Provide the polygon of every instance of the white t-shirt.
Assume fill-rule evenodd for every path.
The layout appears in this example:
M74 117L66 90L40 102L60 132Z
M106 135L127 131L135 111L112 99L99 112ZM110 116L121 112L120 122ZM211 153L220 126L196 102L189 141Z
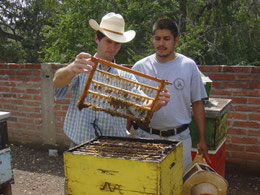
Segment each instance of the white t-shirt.
M202 99L203 98L207 97L206 91L201 78L199 70L195 62L191 59L181 54L177 53L177 57L170 61L162 63L157 59L155 54L146 57L135 63L133 69L156 77L167 80L173 83L172 85L167 85L166 87L169 91L171 95L170 100L167 105L168 106L163 107L158 111L154 113L149 126L156 129L164 130L168 130L181 125L190 123L192 119L191 116L191 103ZM144 78L145 77L136 76L139 82L147 84L153 86L158 86L157 82ZM155 91L153 95L154 97Z

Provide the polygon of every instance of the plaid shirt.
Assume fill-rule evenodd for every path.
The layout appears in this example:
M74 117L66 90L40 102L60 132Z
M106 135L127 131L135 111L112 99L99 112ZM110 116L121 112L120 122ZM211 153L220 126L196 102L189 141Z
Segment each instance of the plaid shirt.
M80 111L77 106L78 99L81 95L88 77L88 74L82 73L73 78L73 79L67 87L63 88L55 88L55 95L57 99L61 99L65 97L67 93L71 90L72 92L72 96L68 110L66 116L64 123L64 132L71 140L77 144L83 143L87 141L100 135L107 136L127 136L128 134L126 127L126 119L121 117L113 116L104 112L99 111L95 111L89 108L84 108ZM93 80L109 84L115 86L144 95L144 93L138 89L115 82L115 80L108 81L96 71L94 75ZM121 76L127 78L131 80L137 81L134 75L130 73L117 69L110 67L107 71L113 74ZM100 101L96 101L100 104L104 104L101 106L109 107L109 104L105 103L105 104ZM92 96L88 95L84 101L88 102ZM97 91L93 89L93 85L90 85L90 90ZM98 69L102 69L100 63L97 67Z

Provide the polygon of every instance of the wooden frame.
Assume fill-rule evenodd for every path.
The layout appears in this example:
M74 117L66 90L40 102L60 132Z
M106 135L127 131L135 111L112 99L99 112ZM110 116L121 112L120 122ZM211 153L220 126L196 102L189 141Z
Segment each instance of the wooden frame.
M158 102L159 94L165 87L165 85L172 84L169 81L157 78L123 66L98 58L92 57L94 64L92 71L90 72L82 93L78 100L77 105L80 110L84 108L90 108L99 111L103 111L112 115L122 117L133 120L146 126L148 126L153 114L155 110L156 104ZM97 69L98 63L113 67L148 79L158 82L158 87L150 86L142 83L136 82L118 75L115 75L105 71ZM146 93L150 93L150 95L153 91L157 91L154 97L146 96L139 94L111 85L94 80L93 79L95 72L99 72L99 74L103 76L107 79L113 79L121 84L135 87L139 87ZM135 110L141 114L139 116L135 116L129 113L130 112L125 113L119 112L117 108L126 108L130 106L135 108ZM96 99L100 100L103 99L103 103L108 103L113 108L111 109L106 108L96 105ZM92 102L84 102L84 101L88 94L94 98L90 98ZM150 107L146 106L145 103L150 101L153 101ZM91 84L94 86L93 89L99 88L98 92L90 89ZM128 96L132 96L136 101L127 100ZM118 97L114 96L120 94L123 98ZM138 104L137 100L145 104Z

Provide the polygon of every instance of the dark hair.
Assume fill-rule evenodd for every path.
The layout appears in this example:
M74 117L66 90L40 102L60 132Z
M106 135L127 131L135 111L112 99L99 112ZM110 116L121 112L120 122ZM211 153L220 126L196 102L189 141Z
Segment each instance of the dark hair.
M161 30L164 29L170 30L172 34L174 37L174 39L178 37L179 34L177 25L176 24L173 20L167 19L160 19L156 21L153 26L153 35L154 35L156 30L161 29Z
M105 35L99 31L96 31L96 33L98 40L100 40L105 37Z

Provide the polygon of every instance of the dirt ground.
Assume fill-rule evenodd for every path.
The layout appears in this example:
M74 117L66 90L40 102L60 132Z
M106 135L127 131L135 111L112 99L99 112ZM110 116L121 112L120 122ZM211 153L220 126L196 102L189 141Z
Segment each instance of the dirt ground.
M11 145L12 167L13 168L14 182L11 186L13 195L64 195L64 179L63 158L61 153L57 157L49 156L48 151L41 151L24 146L20 145L19 146ZM225 177L229 183L228 195L260 195L260 175L250 172L250 174L245 174L246 171L241 172L240 170L232 168L232 169L227 168Z

